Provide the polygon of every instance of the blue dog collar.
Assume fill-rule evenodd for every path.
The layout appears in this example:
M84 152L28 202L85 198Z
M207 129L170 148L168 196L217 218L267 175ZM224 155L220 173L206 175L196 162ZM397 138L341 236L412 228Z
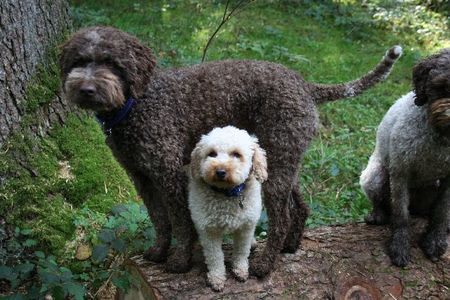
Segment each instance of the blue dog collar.
M113 117L109 118L105 118L101 117L97 114L96 115L98 122L102 125L104 132L109 136L112 132L112 128L118 124L125 119L128 115L132 108L135 103L135 101L131 96L126 102L124 105Z
M224 189L213 186L210 187L215 191L223 194L228 197L237 197L241 196L246 187L245 183L243 183L230 189Z

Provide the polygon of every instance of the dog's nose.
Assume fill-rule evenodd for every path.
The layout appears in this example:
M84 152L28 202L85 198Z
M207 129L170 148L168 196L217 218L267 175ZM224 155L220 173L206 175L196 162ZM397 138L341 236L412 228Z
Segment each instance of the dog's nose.
M80 87L80 91L83 95L88 96L93 96L95 94L96 90L95 86L93 84L87 83L83 83Z
M219 169L221 170L216 170L216 174L217 178L222 179L224 179L225 178L227 173L225 172L227 171L223 170Z

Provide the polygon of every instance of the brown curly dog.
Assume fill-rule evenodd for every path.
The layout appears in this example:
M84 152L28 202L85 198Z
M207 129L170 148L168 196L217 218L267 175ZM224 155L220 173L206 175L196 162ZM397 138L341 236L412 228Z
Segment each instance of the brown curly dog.
M167 261L166 268L173 272L184 272L190 269L192 245L196 237L188 208L187 195L187 178L183 166L189 164L190 154L201 135L215 128L230 125L245 129L258 137L261 147L267 150L269 178L263 187L265 206L268 214L270 226L265 251L251 261L250 271L260 277L267 275L273 267L279 252L295 252L299 246L308 212L299 189L298 176L302 158L311 140L317 132L318 120L317 104L347 97L353 97L385 78L401 53L401 48L397 46L389 50L384 58L371 72L359 79L345 84L324 85L307 82L297 73L277 64L261 61L219 61L175 69L163 70L155 68L155 58L151 50L134 37L117 29L106 27L91 27L77 32L63 45L60 61L65 92L70 101L86 109L94 110L104 125L108 144L116 157L133 179L139 193L143 198L157 233L156 244L145 253L148 259L158 262ZM168 255L172 235L177 241L172 254Z

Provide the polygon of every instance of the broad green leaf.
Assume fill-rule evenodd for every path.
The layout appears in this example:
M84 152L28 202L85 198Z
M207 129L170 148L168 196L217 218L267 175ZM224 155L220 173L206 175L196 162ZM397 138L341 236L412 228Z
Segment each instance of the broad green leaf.
M93 250L92 257L93 260L97 262L101 262L107 257L109 250L109 245L103 244L98 244L100 245L95 246Z
M131 275L127 274L126 275L118 276L114 276L112 279L112 283L118 288L124 291L127 291L130 287L131 284L129 278L127 278Z
M23 274L25 274L31 272L35 267L35 265L31 263L22 263L24 264L17 265L15 268L17 271Z
M101 241L105 243L109 243L113 240L115 239L115 232L113 230L109 229L104 229L102 230L101 230L98 236Z
M119 205L115 205L111 210L114 215L119 215L121 213L125 211L127 211L127 207L123 204L117 204Z
M11 281L16 279L18 274L13 270L13 268L6 266L0 266L0 279L5 279Z
M85 291L86 293L84 286L80 285L82 284L72 283L68 283L70 284L66 284L65 286L67 290L70 295L74 296L75 300L80 300L84 299Z
M35 251L34 254L39 258L43 259L45 258L45 254L41 251Z
M26 247L31 247L37 245L37 241L32 239L28 239L22 244Z
M23 235L30 235L32 232L32 230L30 229L23 229L19 232Z
M60 282L61 280L60 276L52 272L44 271L40 271L39 274L42 282L45 283L50 284L54 284Z
M123 253L126 249L126 244L124 240L120 239L116 239L112 241L111 245L113 249L120 253Z

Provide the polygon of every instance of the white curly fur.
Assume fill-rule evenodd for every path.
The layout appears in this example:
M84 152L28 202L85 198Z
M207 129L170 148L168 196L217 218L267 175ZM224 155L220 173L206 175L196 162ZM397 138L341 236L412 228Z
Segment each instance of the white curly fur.
M232 271L238 280L245 281L248 277L248 259L256 225L259 219L262 207L261 192L261 182L267 178L265 152L259 147L257 139L249 135L245 130L241 130L231 126L221 128L215 128L208 134L203 136L193 151L190 169L189 192L189 206L194 224L199 236L208 270L207 279L212 288L217 291L222 290L226 279L226 275L222 247L222 239L224 234L232 234L233 240L233 260ZM228 197L210 187L231 188L245 182L246 186L241 196L235 197ZM218 169L226 171L226 177L221 180L215 175Z

